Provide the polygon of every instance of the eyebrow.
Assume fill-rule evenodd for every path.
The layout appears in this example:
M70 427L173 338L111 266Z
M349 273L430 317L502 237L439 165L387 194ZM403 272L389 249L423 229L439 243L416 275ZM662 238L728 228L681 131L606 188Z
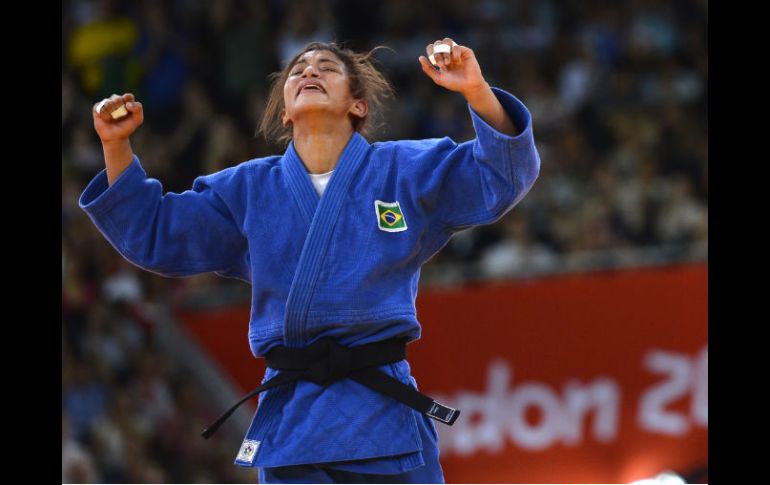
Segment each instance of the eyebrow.
M339 63L331 59L327 58L319 58L319 63L324 62L330 62L334 64L339 66ZM296 61L292 67L292 68L297 66L298 64L303 63L308 64L308 61L304 60L305 59L301 59L297 61Z

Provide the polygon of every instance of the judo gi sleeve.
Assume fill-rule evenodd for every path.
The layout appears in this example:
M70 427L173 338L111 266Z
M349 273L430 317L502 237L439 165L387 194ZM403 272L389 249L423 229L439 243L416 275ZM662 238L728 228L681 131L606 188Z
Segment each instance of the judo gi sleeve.
M208 272L216 272L221 275L250 281L247 241L222 197L210 184L218 174L196 178L193 188L182 193L162 193L162 184L156 179L148 178L136 155L131 164L112 185L108 186L105 169L88 184L81 197L79 203L105 238L129 261L141 268L165 276L188 276Z
M428 203L434 211L433 219L440 229L451 233L471 226L495 222L505 214L525 196L533 185L539 173L540 159L534 141L531 116L524 104L512 95L500 89L492 88L494 93L520 132L515 136L509 136L494 129L469 107L476 138L467 142L457 144L446 138L439 141L428 180L430 186L427 192L430 196Z

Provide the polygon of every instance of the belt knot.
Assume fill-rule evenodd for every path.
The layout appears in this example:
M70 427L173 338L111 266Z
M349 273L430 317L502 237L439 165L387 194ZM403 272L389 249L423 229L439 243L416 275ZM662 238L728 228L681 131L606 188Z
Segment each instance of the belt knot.
M325 386L334 382L345 378L349 376L352 370L353 358L353 349L346 347L331 339L321 339L310 346L309 353L314 356L314 360L310 365L307 371L307 376L311 382Z

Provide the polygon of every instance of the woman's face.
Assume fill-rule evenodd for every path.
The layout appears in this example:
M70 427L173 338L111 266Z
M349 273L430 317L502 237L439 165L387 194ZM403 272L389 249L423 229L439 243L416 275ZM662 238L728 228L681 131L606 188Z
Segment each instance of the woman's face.
M295 123L309 114L322 112L327 115L345 117L349 114L356 116L364 116L366 112L366 102L362 100L355 100L352 96L350 91L348 74L344 64L333 52L322 50L313 50L305 53L296 61L289 71L289 75L284 85L284 100L285 110L283 114L283 122L285 126L290 122Z

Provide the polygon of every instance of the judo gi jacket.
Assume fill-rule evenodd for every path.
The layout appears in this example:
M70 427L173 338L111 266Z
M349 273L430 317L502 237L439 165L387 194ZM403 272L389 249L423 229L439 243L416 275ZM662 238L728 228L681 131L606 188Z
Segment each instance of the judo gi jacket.
M515 137L498 132L468 107L477 138L459 144L450 138L370 142L355 132L343 151L322 197L315 191L304 165L291 142L283 155L259 158L195 179L191 191L164 194L160 181L147 176L137 157L110 187L104 170L95 176L81 195L80 206L117 251L136 266L163 276L179 277L209 272L249 282L253 288L248 338L253 355L260 358L273 346L304 347L325 336L349 347L400 336L419 339L421 331L415 308L420 268L461 229L497 221L525 196L538 176L540 161L534 142L530 112L517 98L501 89L492 90L520 131ZM348 378L324 387L303 380L261 393L258 407L235 464L268 467L315 463L337 463L340 469L359 472L399 473L421 466L422 434L437 439L433 422L402 403L382 395ZM406 360L379 369L416 388ZM278 372L268 367L262 383Z

